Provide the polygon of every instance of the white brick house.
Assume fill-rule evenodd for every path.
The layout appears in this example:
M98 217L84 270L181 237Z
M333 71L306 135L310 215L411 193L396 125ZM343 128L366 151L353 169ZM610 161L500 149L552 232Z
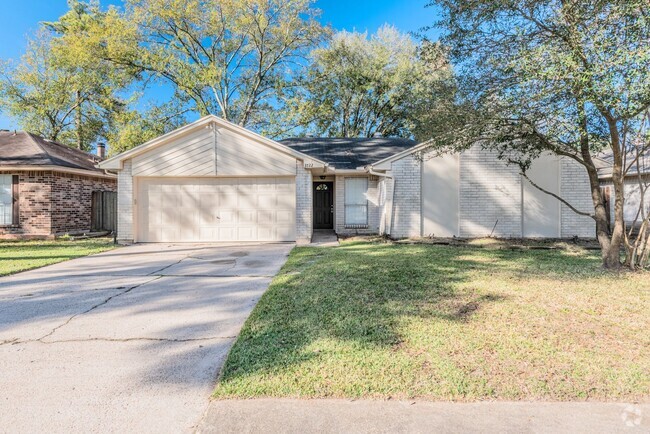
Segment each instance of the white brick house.
M421 145L409 140L391 138L347 139L299 138L276 142L216 117L207 116L191 124L102 162L100 168L118 172L118 239L123 242L309 241L315 229L333 230L339 234L386 234L395 238L429 236L480 237L490 235L505 237L593 237L595 231L592 219L576 215L558 201L534 188L520 175L517 168L507 165L490 152L477 147L458 155L433 156ZM548 156L537 160L528 174L537 184L562 196L578 208L589 211L589 186L586 173L569 161Z

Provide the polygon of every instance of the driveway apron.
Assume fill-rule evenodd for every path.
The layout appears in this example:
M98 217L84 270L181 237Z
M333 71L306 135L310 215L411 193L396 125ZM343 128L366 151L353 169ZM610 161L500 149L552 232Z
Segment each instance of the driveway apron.
M284 263L294 244L204 245L142 244L70 261L0 279L0 432L126 432L180 432L193 430L205 410L219 370L242 325L274 276Z

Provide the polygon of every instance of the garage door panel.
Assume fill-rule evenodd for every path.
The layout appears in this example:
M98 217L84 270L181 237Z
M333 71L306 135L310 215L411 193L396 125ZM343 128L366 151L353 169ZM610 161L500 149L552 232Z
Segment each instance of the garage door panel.
M219 207L226 209L236 209L238 206L238 195L234 192L229 192L221 191L219 198Z
M258 231L257 236L259 241L272 241L276 239L273 228L269 225L265 225L267 226L262 226L258 227Z
M236 231L235 227L226 228L228 227L222 227L218 229L218 241L237 241Z
M278 205L278 199L276 195L277 194L267 194L263 195L259 196L258 208L263 209L275 209Z
M294 218L294 214L292 212L288 211L277 211L276 213L276 217L275 222L279 225L288 225L292 223Z
M295 237L295 178L270 178L138 178L138 233L136 239L140 241L160 242L261 241L293 241Z
M255 227L247 226L243 226L245 227L238 227L237 232L237 240L240 241L256 241L257 239L257 232Z
M271 224L275 223L275 213L274 211L266 210L258 210L260 211L256 211L257 216L257 220L260 224L261 225Z
M277 239L282 240L288 240L292 239L293 236L294 238L293 231L293 226L276 226L276 233L275 235Z

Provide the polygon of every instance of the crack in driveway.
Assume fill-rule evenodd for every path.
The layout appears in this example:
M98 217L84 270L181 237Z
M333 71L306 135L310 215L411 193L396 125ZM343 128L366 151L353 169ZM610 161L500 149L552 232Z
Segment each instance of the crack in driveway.
M118 293L106 298L102 301L94 305L82 312L76 313L67 318L64 322L54 327L51 331L37 339L20 340L20 338L11 339L0 342L0 346L9 344L14 345L25 343L36 342L48 343L43 341L43 340L53 335L57 331L69 324L74 319L79 316L84 315L108 303L112 300L128 293L146 284L153 282L162 278L162 276L158 276L154 278L130 287Z

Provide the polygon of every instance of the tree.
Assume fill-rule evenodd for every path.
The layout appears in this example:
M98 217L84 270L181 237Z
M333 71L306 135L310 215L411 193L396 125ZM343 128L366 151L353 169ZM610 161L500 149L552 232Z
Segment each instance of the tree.
M60 67L52 49L52 40L50 35L41 31L34 40L29 42L28 49L17 66L6 63L0 69L0 108L16 119L22 128L47 138L83 148L85 143L90 143L98 133L101 123L95 115L86 111L85 119L76 119L79 109L88 102L89 94L77 88L77 77L74 72ZM83 131L79 127L79 122L84 122Z
M434 106L441 95L436 84L449 77L451 72L444 52L439 45L427 43L419 46L406 34L401 33L393 27L385 25L374 34L341 31L335 34L327 46L316 49L311 53L311 64L308 72L287 97L288 103L285 123L297 125L310 133L342 137L370 137L378 133L388 136L411 137L417 132L420 118L416 115L425 113L418 108Z
M172 99L169 103L153 106L144 112L136 110L125 110L114 113L110 120L110 127L106 136L109 144L109 155L115 155L181 127L187 123L186 115L189 110L184 106L183 102Z
M315 19L317 11L310 7L311 0L172 0L128 0L126 10L121 14L119 26L124 29L119 32L106 32L101 50L106 59L121 67L134 68L151 77L172 85L179 99L189 101L190 109L202 115L213 114L241 125L255 128L265 124L276 103L275 94L286 85L295 65L300 63L306 51L316 44L326 31Z
M105 26L105 13L101 12L96 2L88 4L70 0L70 10L55 23L45 23L34 39L29 42L28 50L17 65L5 64L1 71L0 84L0 108L17 119L21 127L50 139L75 146L80 149L89 150L93 142L106 135L108 120L113 113L124 110L128 103L117 94L127 88L135 78L134 71L117 70L110 64L100 59L92 46L81 44L87 34L97 34L97 29Z
M632 245L626 236L623 208L624 196L623 181L626 169L624 161L635 138L641 135L642 117L650 105L650 7L646 0L598 0L587 2L576 0L435 0L430 3L440 6L442 13L441 25L447 32L442 42L449 46L458 67L460 95L446 117L449 129L432 135L434 146L460 149L476 143L498 149L502 157L520 166L524 175L532 160L545 151L572 159L585 168L589 177L594 212L589 214L596 222L596 234L601 247L604 268L619 269L621 247L627 247L626 264L633 268L641 264L631 262ZM614 226L610 232L604 200L600 188L595 155L605 149L613 154ZM646 239L642 244L649 247Z

